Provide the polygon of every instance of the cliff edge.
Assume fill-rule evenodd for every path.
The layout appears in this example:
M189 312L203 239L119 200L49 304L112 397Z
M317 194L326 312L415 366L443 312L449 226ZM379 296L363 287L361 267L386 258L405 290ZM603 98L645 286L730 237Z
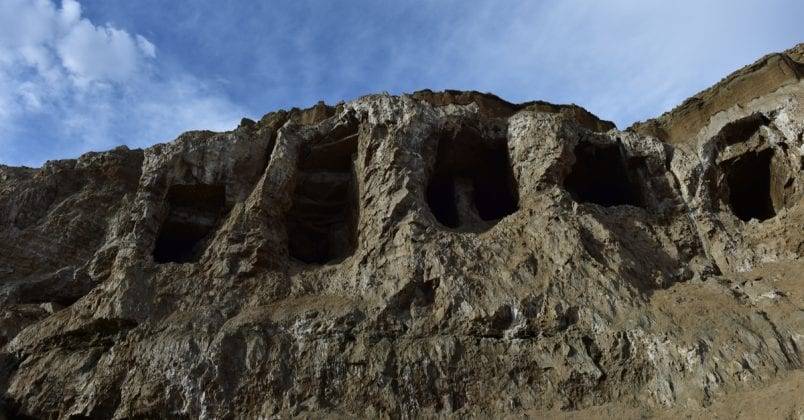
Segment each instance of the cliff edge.
M710 416L800 416L804 339L804 100L802 46L762 58L660 117L621 131L580 107L539 102L513 104L489 94L455 91L366 96L351 102L274 112L224 133L195 131L143 150L119 149L48 163L39 169L0 167L0 418L79 418L358 416L364 417L549 415L575 417Z

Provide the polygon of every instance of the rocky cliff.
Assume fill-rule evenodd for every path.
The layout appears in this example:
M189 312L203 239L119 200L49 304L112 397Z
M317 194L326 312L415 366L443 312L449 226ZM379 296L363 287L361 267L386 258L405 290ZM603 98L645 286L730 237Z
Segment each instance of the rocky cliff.
M141 150L119 149L46 164L40 169L0 167L0 417L68 418L243 418L302 415L384 417L529 414L581 416L710 415L802 416L804 321L804 43L788 52L770 55L732 75L663 116L621 131L579 107L536 102L512 104L486 93L425 91L403 96L370 95L348 103L269 113L257 122L244 119L231 133L187 132L174 141Z

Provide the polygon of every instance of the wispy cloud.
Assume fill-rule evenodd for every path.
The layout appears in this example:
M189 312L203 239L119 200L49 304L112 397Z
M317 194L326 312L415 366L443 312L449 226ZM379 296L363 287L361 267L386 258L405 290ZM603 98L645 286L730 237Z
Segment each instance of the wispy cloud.
M804 40L804 31L798 20L804 13L804 3L790 0L742 1L713 0L704 2L684 0L670 2L619 0L600 2L580 0L564 0L559 2L427 2L411 15L418 21L414 37L384 37L381 29L368 38L392 40L385 46L390 52L382 76L389 85L397 80L403 89L430 87L487 90L514 101L541 99L557 102L574 102L624 127L635 121L659 115L733 71L765 54L787 48Z
M804 15L804 2L797 0L678 0L671 2L624 0L588 1L413 0L404 2L288 0L249 3L202 0L169 1L157 0L65 0L0 0L0 162L37 165L45 158L67 157L124 143L138 147L170 139L185 129L231 129L242 114L254 117L278 108L313 105L318 100L334 102L380 91L403 93L425 88L486 90L514 102L538 99L561 103L576 103L622 127L659 114L768 52L782 50L804 40L800 17Z
M487 0L382 2L356 0L345 7L341 4L296 0L292 7L283 2L248 9L256 21L237 13L237 6L226 8L225 15L244 23L236 28L246 33L245 39L260 39L260 44L248 46L255 59L245 83L260 81L266 87L262 111L277 106L309 104L318 99L337 100L377 91L404 92L426 88L438 89L449 88L486 90L514 101L541 99L557 102L574 102L624 127L635 121L660 114L733 71L767 53L784 49L804 40L798 17L804 14L804 3L794 0L741 1L721 0L681 0L670 2L622 0L605 1L567 0L552 2L504 2ZM234 59L238 53L237 34L215 19L202 1L195 3L206 24L214 26L218 39L205 39L212 50Z
M193 128L230 129L242 114L242 110L223 95L191 75L178 71L164 72L158 61L158 48L144 36L127 32L109 25L97 25L82 16L81 4L74 0L63 0L59 8L49 0L4 0L0 5L0 162L38 166L45 159L76 156L85 151L109 148L121 144L140 146L170 139L182 131Z

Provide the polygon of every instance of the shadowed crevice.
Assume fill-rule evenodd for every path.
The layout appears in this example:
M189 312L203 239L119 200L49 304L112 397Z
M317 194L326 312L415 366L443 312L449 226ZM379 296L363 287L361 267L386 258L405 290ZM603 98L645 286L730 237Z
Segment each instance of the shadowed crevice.
M225 187L221 185L213 185L196 184L192 185L174 185L170 187L166 198L169 208L169 213L162 226L155 244L153 255L155 262L160 263L175 262L179 263L196 262L203 252L205 241L218 223L220 216L225 213Z
M495 222L518 211L518 195L516 183L512 172L505 138L484 138L477 129L469 127L463 127L456 131L445 133L439 140L437 157L434 169L429 181L426 196L427 203L435 219L442 225L449 228L463 228L471 230L483 230L488 228Z
M721 167L724 172L729 191L728 201L733 212L738 218L744 221L755 219L762 221L776 216L771 193L771 174L773 154L772 148L757 152L749 152L721 163Z
M569 174L564 181L564 186L575 201L593 203L606 207L622 205L630 205L638 207L643 207L641 188L637 182L636 168L640 161L626 162L621 145L614 143L607 145L598 145L585 142L581 142L574 148L575 162Z
M356 176L354 172L353 161L357 152L358 138L356 127L349 131L336 133L337 137L331 141L327 139L307 147L303 152L299 166L299 171L293 198L293 203L287 217L288 249L291 257L306 263L322 264L347 257L353 253L357 243L358 197Z

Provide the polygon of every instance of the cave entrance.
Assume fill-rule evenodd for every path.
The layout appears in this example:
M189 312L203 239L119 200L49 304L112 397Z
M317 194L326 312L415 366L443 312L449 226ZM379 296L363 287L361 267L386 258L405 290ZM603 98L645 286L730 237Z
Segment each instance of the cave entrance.
M288 244L290 256L305 263L322 264L347 257L353 253L357 243L358 201L358 191L356 177L353 166L353 160L357 150L358 133L353 127L348 133L341 133L342 137L333 141L324 140L306 148L300 161L298 177L293 197L293 203L287 217Z
M169 188L166 198L169 208L168 215L162 225L154 248L153 255L155 262L160 263L174 262L179 263L195 262L201 256L206 240L218 222L220 217L225 211L225 186L219 185L193 184L195 185L174 185Z
M515 180L511 168L506 138L484 138L477 129L464 127L454 132L447 133L439 139L436 163L428 184L426 197L429 208L438 222L446 227L476 229L489 227L489 222L495 222L517 211L518 207L518 194Z
M774 217L775 213L771 191L771 174L773 154L772 148L757 152L750 152L720 163L724 173L729 192L728 200L734 214L743 221L754 219L761 221Z
M564 181L564 186L575 201L595 203L606 207L622 205L642 206L641 191L639 185L635 180L636 175L634 166L638 166L638 161L634 161L632 165L628 165L624 158L624 152L620 144L600 145L593 144L586 142L581 142L574 149L575 162L569 174Z

